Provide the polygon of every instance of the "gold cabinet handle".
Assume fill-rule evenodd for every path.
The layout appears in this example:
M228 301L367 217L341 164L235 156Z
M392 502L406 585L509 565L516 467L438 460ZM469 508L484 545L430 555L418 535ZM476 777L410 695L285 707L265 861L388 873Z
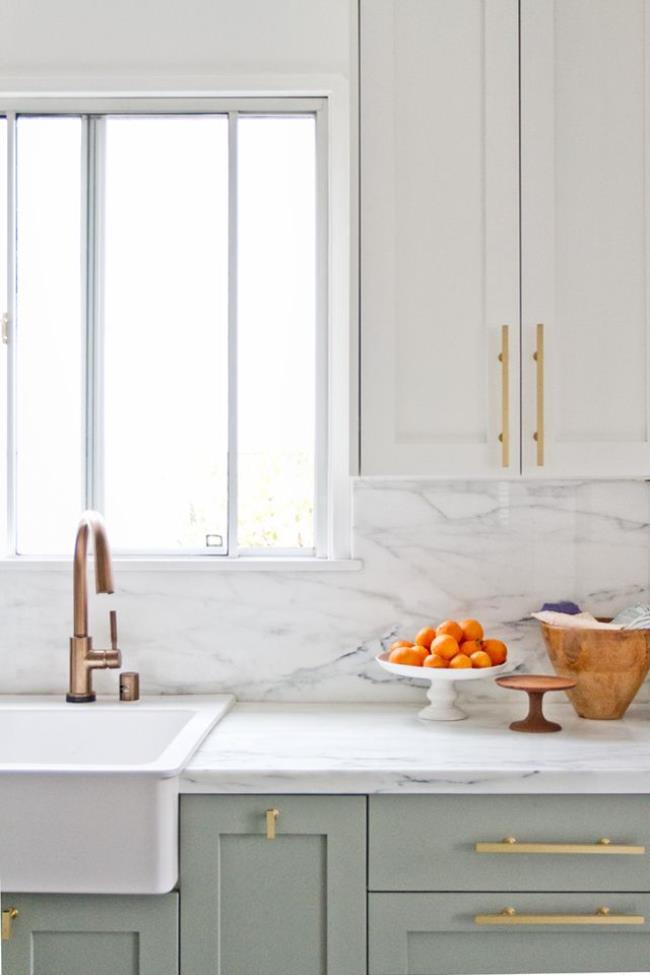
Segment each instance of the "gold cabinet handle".
M3 941L11 939L13 922L19 915L19 911L14 907L10 907L1 911L1 938Z
M279 810L274 808L266 810L266 838L273 841L276 837L276 826L279 815Z
M541 322L536 325L536 349L532 356L536 364L536 419L537 429L532 438L536 441L536 466L544 466L544 445L545 441L544 416L544 326Z
M476 925L643 925L645 921L644 915L622 914L612 914L608 907L600 907L592 914L518 914L515 908L509 907L504 909L498 914L480 914L473 917Z
M512 835L499 842L476 842L475 847L476 852L486 854L566 854L573 855L577 854L636 855L643 855L647 851L644 845L613 844L608 838L603 838L595 843L587 844L563 843L534 843L520 842Z
M502 417L502 429L498 438L502 447L502 452L501 466L505 468L509 466L510 427L509 408L509 325L501 325L501 351L498 356L498 360L501 364L501 395Z

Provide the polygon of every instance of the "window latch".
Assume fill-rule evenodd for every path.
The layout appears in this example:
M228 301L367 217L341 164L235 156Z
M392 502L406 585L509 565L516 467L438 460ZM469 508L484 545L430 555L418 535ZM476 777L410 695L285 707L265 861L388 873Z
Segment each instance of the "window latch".
M1 332L2 344L7 345L9 338L9 313L5 312L2 316Z
M205 541L206 547L223 547L223 537L218 534L206 534Z

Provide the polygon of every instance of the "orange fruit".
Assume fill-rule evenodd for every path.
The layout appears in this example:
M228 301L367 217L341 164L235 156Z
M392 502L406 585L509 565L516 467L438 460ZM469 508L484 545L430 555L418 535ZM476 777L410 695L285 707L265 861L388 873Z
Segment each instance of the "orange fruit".
M398 648L403 647L411 647L414 645L410 641L398 640L390 644L389 650L391 651Z
M473 668L483 668L492 667L493 665L492 661L488 653L480 649L471 653L470 657ZM467 643L462 646L467 646Z
M461 648L461 652L471 657L472 654L483 650L482 640L467 640L462 643Z
M428 649L436 635L436 631L431 627L425 627L419 631L415 638L415 644L422 646Z
M431 654L426 657L423 662L423 667L440 668L448 668L448 662L442 657L438 654Z
M410 648L419 655L420 662L423 662L426 657L429 656L429 649L421 645L417 645L411 648Z
M463 631L460 625L455 620L444 620L436 629L436 636L447 635L451 636L459 645L463 638Z
M472 661L465 653L459 653L454 657L453 657L449 663L449 667L455 669L464 669L472 667Z
M493 639L488 639L483 641L482 648L490 657L494 666L500 665L506 661L507 657L507 648L506 644L499 640Z
M414 647L399 647L392 650L388 658L391 663L414 666L422 666L422 660L420 655Z
M468 619L460 622L460 626L463 633L463 641L479 641L483 639L484 633L482 625L476 619Z
M459 653L459 647L458 643L453 636L443 634L436 636L431 645L431 653L441 655L445 660L450 660Z

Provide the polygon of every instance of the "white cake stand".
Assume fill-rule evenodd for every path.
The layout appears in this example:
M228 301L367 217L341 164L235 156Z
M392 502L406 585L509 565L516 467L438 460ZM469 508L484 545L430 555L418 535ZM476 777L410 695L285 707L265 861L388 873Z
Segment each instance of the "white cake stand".
M468 716L457 704L456 682L492 677L514 670L517 665L510 659L501 665L488 668L449 669L422 667L390 663L388 659L390 653L387 651L374 658L381 667L398 677L404 677L429 682L430 686L427 692L427 696L430 703L418 713L419 719L437 721L451 721L464 719Z

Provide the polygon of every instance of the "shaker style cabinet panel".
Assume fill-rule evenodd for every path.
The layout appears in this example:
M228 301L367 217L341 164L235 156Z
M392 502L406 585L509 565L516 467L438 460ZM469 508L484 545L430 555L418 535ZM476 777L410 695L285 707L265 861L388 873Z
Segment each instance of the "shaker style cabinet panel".
M615 972L647 972L650 955L650 894L620 895L588 892L572 894L547 893L543 894L448 893L444 894L371 894L369 900L369 975L508 975L512 973Z
M18 914L8 925L5 915L2 947L2 975L131 975L178 975L178 894L139 896L32 895L2 893L2 911L17 910Z
M650 891L650 796L537 795L533 796L375 795L369 797L369 890L381 892L451 891ZM421 823L435 823L435 829L422 831Z
M241 975L246 972L272 975L366 975L366 805L363 797L209 796L183 796L181 803L181 968L184 975Z
M521 0L519 24L516 0L361 0L361 473L387 475L608 477L647 476L650 471L650 32L650 0ZM502 326L509 325L508 396L498 357ZM497 440L504 428L508 434L508 449Z
M650 259L647 246L650 235L650 9L648 0L521 0L521 37L523 436L524 473L541 472L556 475L647 475L650 471L650 328ZM544 329L544 431L543 458L533 437L538 426L537 369L532 357L538 324Z
M519 471L518 96L518 0L361 0L361 437L361 472L365 475L416 474L470 476ZM509 384L504 385L500 355L504 324L508 329ZM498 439L506 423L504 446Z

